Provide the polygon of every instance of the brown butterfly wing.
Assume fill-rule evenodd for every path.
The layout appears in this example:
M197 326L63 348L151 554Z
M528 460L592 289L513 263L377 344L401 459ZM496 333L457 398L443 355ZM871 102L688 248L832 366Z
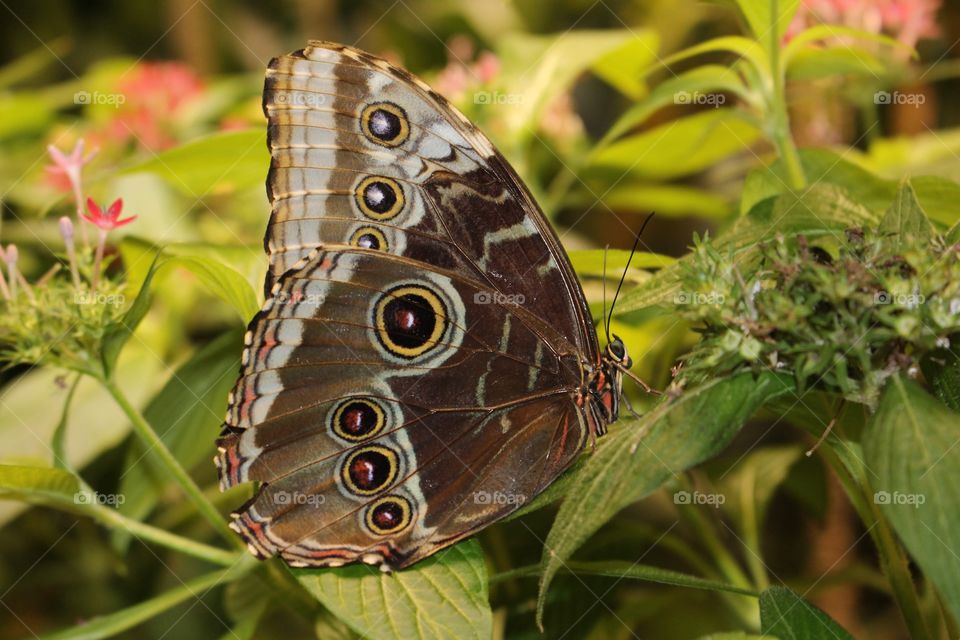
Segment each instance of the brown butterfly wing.
M588 429L577 400L585 365L597 362L599 350L582 292L552 230L510 167L483 136L440 97L410 75L362 52L328 43L312 43L306 50L271 62L264 97L273 160L267 185L274 208L265 241L271 264L267 282L272 296L250 326L241 377L232 395L217 461L223 488L251 480L262 483L257 495L237 513L234 525L258 556L280 555L294 565L335 565L357 560L403 567L506 515L544 489L580 452Z
M269 120L268 144L273 157L267 186L274 206L265 241L271 262L268 290L275 278L321 243L356 244L367 234L388 251L433 265L457 270L487 283L492 290L534 308L576 348L592 358L599 355L591 319L580 285L555 234L520 179L486 137L446 100L410 74L364 52L333 43L312 42L305 50L270 61L264 93L264 108ZM379 179L384 186L378 195L395 188L402 206L380 213L363 208L363 190ZM377 115L398 118L397 137L385 142L370 132Z

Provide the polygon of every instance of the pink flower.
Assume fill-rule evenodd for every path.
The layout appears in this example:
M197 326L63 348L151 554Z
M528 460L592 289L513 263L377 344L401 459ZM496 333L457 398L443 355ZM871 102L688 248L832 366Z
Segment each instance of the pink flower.
M96 226L101 230L102 234L116 228L118 228L134 220L138 216L131 216L121 220L118 219L123 207L123 201L119 198L110 205L106 212L102 211L92 198L87 198L87 205L90 215L83 214L83 219Z
M914 47L919 39L940 36L940 29L936 21L936 15L943 0L803 0L785 36L788 41L805 29L818 24L846 26L874 33L882 33L896 38L909 47Z
M81 173L84 166L91 161L98 151L96 147L84 157L84 140L80 139L76 143L74 149L67 155L52 144L48 145L47 149L54 163L46 167L47 171L52 175L66 178L66 183L60 183L64 190L71 189L75 192L79 192L81 188Z
M154 151L168 148L176 144L176 120L190 104L203 93L205 86L200 77L185 64L173 62L146 62L140 64L117 84L117 90L126 99L117 107L117 114L107 124L107 133L118 142L126 142L132 138L138 145Z

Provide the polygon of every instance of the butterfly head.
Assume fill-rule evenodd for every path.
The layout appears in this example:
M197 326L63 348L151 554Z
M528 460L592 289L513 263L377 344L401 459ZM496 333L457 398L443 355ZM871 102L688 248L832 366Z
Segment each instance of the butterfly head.
M612 339L607 346L607 359L623 368L628 369L632 367L632 360L627 352L626 346L620 337L613 333Z

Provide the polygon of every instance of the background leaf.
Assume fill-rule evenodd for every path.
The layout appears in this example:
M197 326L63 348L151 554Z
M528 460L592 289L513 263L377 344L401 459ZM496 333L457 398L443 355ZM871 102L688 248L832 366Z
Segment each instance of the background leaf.
M954 616L960 617L960 530L960 476L956 471L960 466L960 416L932 397L915 382L903 377L894 377L888 382L876 413L868 422L862 439L866 465L876 476L874 499L912 556L937 587Z
M790 590L782 587L771 587L760 596L761 633L773 635L782 640L854 640L852 636L826 614Z
M336 569L292 570L299 582L326 607L360 634L369 637L406 639L410 638L439 639L454 638L486 640L492 636L492 616L488 601L486 568L479 542L471 539L442 551L411 568L388 575L368 565L354 565Z
M583 542L622 508L650 493L674 476L719 452L739 430L752 413L764 403L793 389L793 382L786 376L765 373L756 378L748 372L731 378L719 379L686 392L674 401L666 400L637 422L614 431L604 439L573 480L544 546L543 569L537 614L542 615L547 590L555 574Z

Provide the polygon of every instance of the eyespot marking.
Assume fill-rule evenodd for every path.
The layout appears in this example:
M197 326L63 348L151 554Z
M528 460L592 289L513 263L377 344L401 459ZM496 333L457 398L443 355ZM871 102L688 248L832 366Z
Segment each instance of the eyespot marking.
M441 298L427 287L420 285L402 285L385 292L374 307L373 323L378 341L391 354L407 359L413 359L426 353L438 345L448 325L448 313Z
M398 146L407 140L410 134L409 122L405 111L397 105L389 102L379 102L368 105L364 108L360 116L360 124L362 132L366 138L375 143L383 146L392 147Z
M329 425L332 432L337 436L349 442L362 442L375 436L383 430L386 423L386 412L379 402L369 398L350 398L343 401L333 410L329 419Z
M353 494L364 496L374 495L389 486L396 478L398 471L398 463L397 454L389 448L377 444L357 449L346 458L341 468L341 477L346 488Z
M364 519L368 529L376 535L388 535L396 533L409 525L411 521L412 508L408 500L398 495L390 495L379 499L368 507Z
M355 199L362 213L373 220L387 220L396 216L402 209L405 203L404 193L398 182L390 178L378 176L370 176L360 181L355 190Z

